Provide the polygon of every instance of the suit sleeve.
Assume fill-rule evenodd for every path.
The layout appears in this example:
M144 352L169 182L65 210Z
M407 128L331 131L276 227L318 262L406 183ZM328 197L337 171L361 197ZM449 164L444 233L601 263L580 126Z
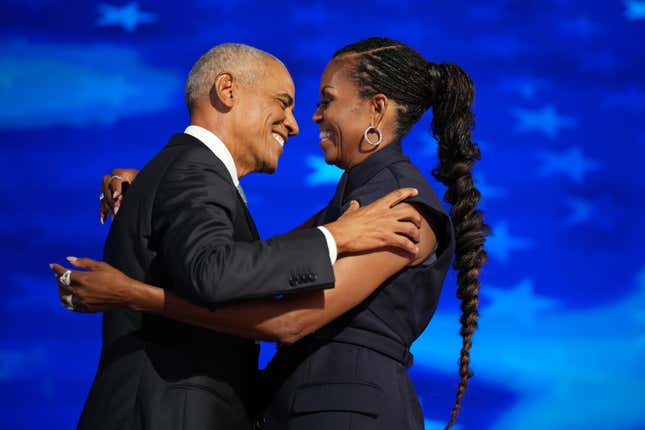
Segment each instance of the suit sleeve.
M161 263L172 278L173 290L188 299L200 304L215 305L239 300L272 296L333 287L334 277L324 236L318 229L309 229L273 237L265 241L235 242L233 219L241 208L234 186L209 162L179 159L168 169L157 190L153 212L153 232Z

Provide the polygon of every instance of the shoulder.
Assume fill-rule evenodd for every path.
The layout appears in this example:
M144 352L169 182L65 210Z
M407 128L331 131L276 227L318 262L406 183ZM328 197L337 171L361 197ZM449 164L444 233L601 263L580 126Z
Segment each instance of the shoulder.
M193 202L215 202L226 207L235 208L237 204L237 191L224 164L204 145L196 139L188 135L174 135L164 151L170 151L168 162L159 183L158 201L167 199L178 200L174 197L183 196Z

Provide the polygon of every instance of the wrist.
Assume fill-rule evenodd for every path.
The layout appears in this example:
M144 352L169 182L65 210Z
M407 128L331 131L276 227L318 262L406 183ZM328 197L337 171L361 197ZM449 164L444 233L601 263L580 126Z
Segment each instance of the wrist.
M343 239L343 235L339 233L337 226L337 221L329 223L322 226L327 229L332 236L334 240L336 245L337 255L339 255L346 250L346 243Z
M145 288L143 288L138 281L134 280L130 280L125 286L128 292L125 298L125 303L127 308L134 311L146 312L149 311L147 303L147 296Z

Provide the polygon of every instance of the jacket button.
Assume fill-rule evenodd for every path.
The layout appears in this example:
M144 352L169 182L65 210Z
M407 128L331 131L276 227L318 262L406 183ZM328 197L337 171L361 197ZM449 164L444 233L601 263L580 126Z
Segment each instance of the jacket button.
M289 281L289 285L293 287L293 285L294 287L297 283L296 279L292 278Z
M310 273L307 278L309 282L313 282L315 279L315 278L314 274Z

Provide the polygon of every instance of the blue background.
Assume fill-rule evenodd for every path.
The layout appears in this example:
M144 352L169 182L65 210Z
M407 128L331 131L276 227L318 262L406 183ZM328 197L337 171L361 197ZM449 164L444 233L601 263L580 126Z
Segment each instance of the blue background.
M292 72L297 88L297 113L302 135L288 142L277 174L248 176L242 180L263 238L288 230L322 207L331 196L340 171L323 163L314 124L310 120L317 98L319 76L335 49L373 34L402 39L432 60L457 62L469 72L477 86L475 139L482 144L483 161L475 169L487 218L495 233L487 244L490 261L483 274L480 329L475 336L471 360L475 376L466 395L459 429L645 429L645 369L645 265L643 216L645 133L643 122L645 107L645 1L526 1L410 2L375 0L368 2L262 2L187 0L182 2L96 3L88 1L4 0L0 7L0 173L1 298L0 303L0 420L3 428L73 428L96 369L100 342L100 315L75 315L59 306L55 282L46 264L71 255L99 258L108 227L99 225L98 188L100 177L115 167L140 167L162 147L172 133L183 130L188 120L182 93L184 79L195 60L213 45L229 41L245 42L280 56ZM417 358L411 373L422 401L429 429L447 422L456 387L460 340L454 274L446 282L437 314L413 350ZM428 132L428 114L403 142L406 151L427 175L436 163L436 144ZM262 361L272 353L267 346Z

